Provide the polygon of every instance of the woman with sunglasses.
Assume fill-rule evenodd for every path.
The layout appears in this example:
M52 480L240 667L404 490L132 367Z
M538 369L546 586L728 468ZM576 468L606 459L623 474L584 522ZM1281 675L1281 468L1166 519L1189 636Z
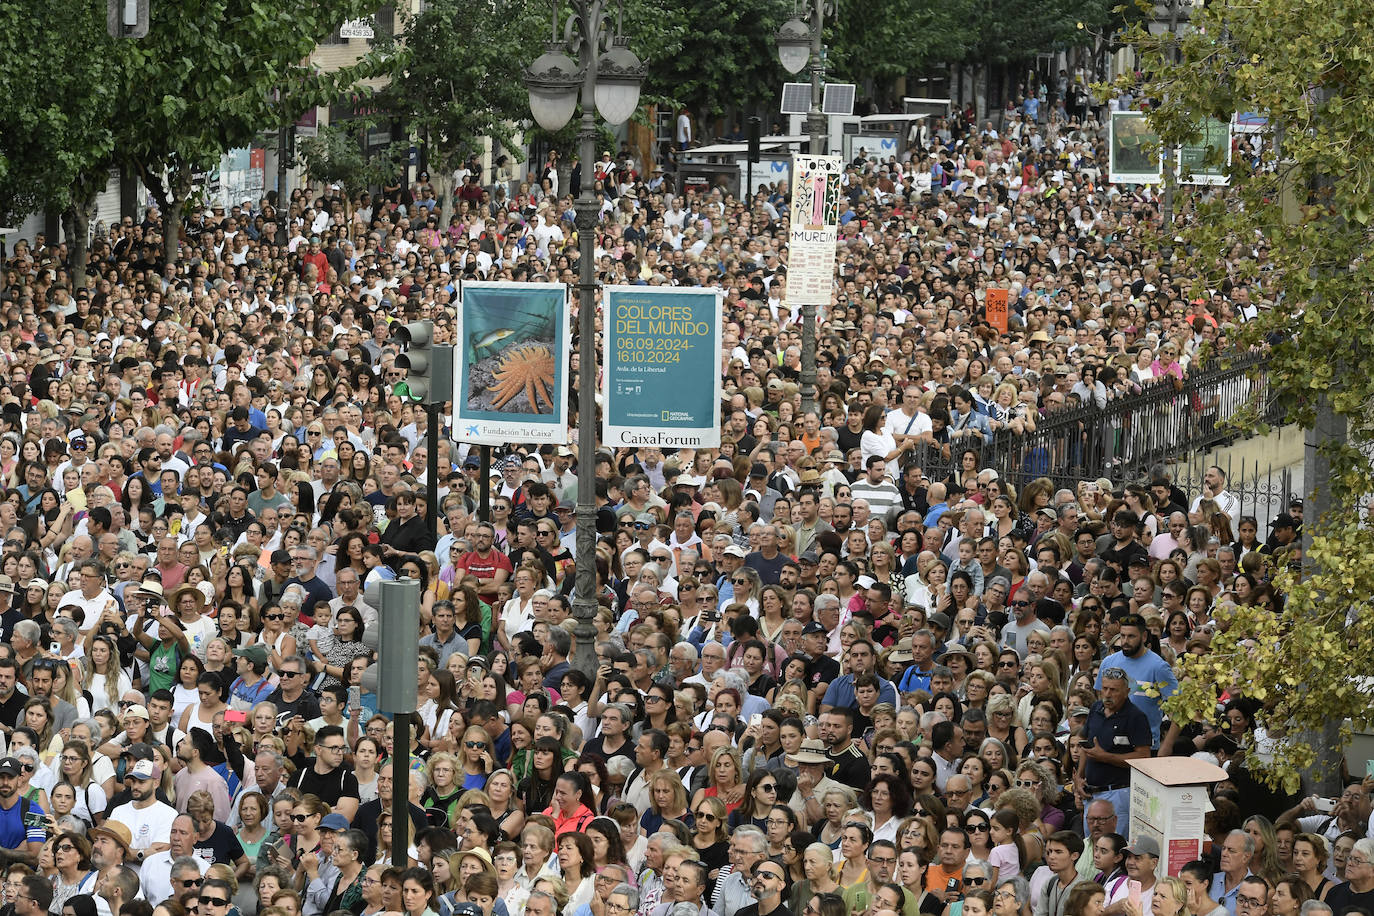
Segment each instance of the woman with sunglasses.
M55 872L52 876L53 888L53 904L48 912L61 912L65 909L71 909L71 899L79 893L82 881L91 874L90 843L86 838L74 832L65 831L55 835L52 849L54 860ZM91 881L89 889L93 889L95 882Z
M761 768L752 772L746 782L743 800L729 815L729 826L731 830L749 824L767 832L767 816L777 801L778 784L774 771Z
M285 659L296 654L297 650L296 640L288 631L287 612L275 601L264 608L262 616L262 631L258 641L267 647L269 665L275 670L279 670L284 664Z
M718 872L729 860L729 833L727 827L727 812L724 804L717 796L699 798L693 806L692 815L693 832L690 845L698 852L701 862L708 868L708 876L713 883Z

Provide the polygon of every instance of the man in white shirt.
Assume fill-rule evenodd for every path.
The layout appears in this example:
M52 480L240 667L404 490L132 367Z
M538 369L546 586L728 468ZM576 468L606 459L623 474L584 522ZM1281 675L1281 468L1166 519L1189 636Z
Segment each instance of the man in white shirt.
M149 760L140 760L130 769L126 780L133 800L111 811L110 821L124 825L130 833L129 846L139 863L148 855L170 848L170 844L161 838L169 837L173 821L178 817L175 808L158 800L155 795L162 774L161 767Z
M1195 498L1190 507L1191 512L1199 511L1200 504L1205 499L1213 500L1224 513L1230 518L1233 525L1238 524L1241 510L1240 499L1225 489L1226 475L1222 469L1214 465L1208 468L1204 474L1202 492Z
M144 897L155 907L164 901L190 889L203 875L208 865L203 859L194 856L195 829L191 816L182 814L176 817L169 833L170 845L168 849L146 857L140 870L140 878Z

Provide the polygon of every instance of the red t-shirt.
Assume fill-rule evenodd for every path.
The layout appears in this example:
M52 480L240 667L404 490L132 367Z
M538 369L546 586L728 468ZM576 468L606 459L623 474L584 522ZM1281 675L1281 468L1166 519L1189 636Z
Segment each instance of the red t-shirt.
M504 569L509 573L513 572L513 568L508 557L499 551L491 550L485 558L474 551L464 554L457 563L455 567L463 569L477 578L482 580L494 578L497 570Z

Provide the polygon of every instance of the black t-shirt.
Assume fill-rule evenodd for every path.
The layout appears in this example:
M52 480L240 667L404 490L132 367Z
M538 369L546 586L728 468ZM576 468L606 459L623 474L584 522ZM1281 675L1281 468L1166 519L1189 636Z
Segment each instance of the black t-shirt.
M619 756L634 762L634 751L635 743L629 740L625 741L620 748L613 752L609 752L604 748L605 735L599 735L586 742L582 753L592 755L600 758L606 763L612 758Z
M854 788L865 788L871 778L871 769L866 756L852 741L847 748L837 754L827 751L827 756L831 762L829 776L836 781Z
M312 758L307 766L299 770L292 777L288 785L301 789L302 794L313 794L332 807L336 806L341 798L360 799L359 787L355 774L346 766L340 766L324 774L319 774L315 768L315 762Z
M850 450L861 446L862 429L857 433L850 431L846 425L840 427L837 431L837 444L840 450L847 456Z
M7 700L0 701L0 722L6 727L11 729L15 727L18 718L29 698L16 689Z
M244 857L245 851L231 829L222 823L218 823L207 840L197 840L194 844L195 854L212 864L222 863L231 864Z
M766 914L761 914L759 908L759 904L756 903L745 906L737 911L737 916L791 916L789 908L784 904L780 903L778 907Z
M840 667L838 661L825 655L813 659L808 663L805 677L808 688L814 688L821 684L827 684L831 683L840 676Z
M1349 909L1359 908L1369 912L1374 912L1374 890L1361 893L1353 891L1349 883L1345 882L1337 885L1327 892L1326 903L1330 905L1335 916L1340 916Z
M321 714L317 697L307 687L296 700L292 701L285 700L279 688L267 697L267 701L273 703L278 711L277 722L283 725L297 714L308 721L320 717Z

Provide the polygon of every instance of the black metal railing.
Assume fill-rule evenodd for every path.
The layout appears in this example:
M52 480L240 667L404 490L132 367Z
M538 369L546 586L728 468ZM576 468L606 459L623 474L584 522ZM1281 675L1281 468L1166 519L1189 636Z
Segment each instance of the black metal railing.
M1114 399L1101 408L1094 405L1067 408L1038 416L1034 431L1019 434L1003 429L979 447L979 468L995 468L1003 480L1009 480L1019 489L1035 478L1048 477L1058 486L1073 486L1077 481L1104 477L1115 482L1140 479L1156 466L1185 460L1194 453L1222 445L1242 434L1223 423L1242 409L1253 411L1263 422L1274 423L1280 419L1268 388L1263 354L1249 354L1223 365L1217 362L1190 370L1180 387L1173 379L1151 384L1138 393ZM946 479L959 466L961 450L970 443L952 445L949 456L933 446L921 446L906 460L918 463L932 481Z

